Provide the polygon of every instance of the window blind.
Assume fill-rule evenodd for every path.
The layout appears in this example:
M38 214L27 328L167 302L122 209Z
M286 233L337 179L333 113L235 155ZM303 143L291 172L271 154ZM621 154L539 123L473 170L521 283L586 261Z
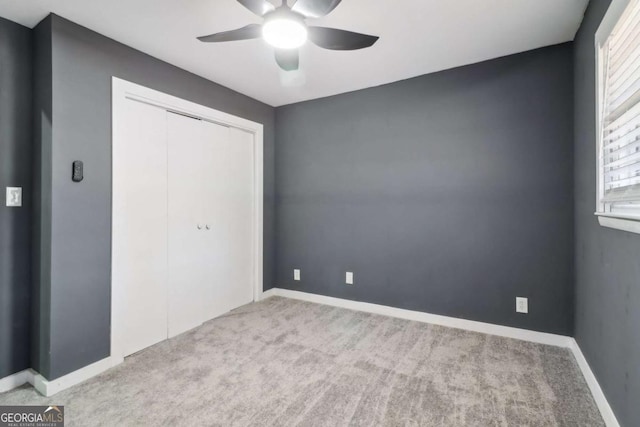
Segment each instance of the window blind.
M604 89L601 144L602 175L604 188L603 203L640 201L640 0L632 0L605 43L602 53L604 61Z

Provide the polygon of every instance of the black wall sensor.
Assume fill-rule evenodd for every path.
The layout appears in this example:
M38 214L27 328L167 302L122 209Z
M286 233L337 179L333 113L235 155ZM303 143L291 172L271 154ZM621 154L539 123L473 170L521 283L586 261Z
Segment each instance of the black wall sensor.
M73 182L81 182L83 179L83 162L81 161L74 161L72 165L72 178Z

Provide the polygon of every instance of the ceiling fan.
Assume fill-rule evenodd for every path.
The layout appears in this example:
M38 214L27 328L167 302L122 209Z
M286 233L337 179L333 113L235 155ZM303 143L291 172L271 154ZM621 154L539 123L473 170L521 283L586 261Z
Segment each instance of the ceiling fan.
M305 25L305 19L310 18L318 18L327 15L339 5L342 0L293 0L293 5L289 7L288 0L283 0L281 6L277 8L266 0L236 0L242 5L255 14L264 18L263 24L250 24L239 29L198 37L201 42L223 42L255 39L262 36L266 42L275 48L275 58L278 65L285 71L297 70L299 66L299 55L298 50L308 39L319 47L334 50L355 50L370 47L377 41L379 37L338 29Z

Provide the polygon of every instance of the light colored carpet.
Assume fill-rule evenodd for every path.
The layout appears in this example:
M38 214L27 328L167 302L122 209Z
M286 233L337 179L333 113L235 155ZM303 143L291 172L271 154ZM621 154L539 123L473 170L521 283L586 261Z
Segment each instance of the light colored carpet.
M154 346L127 359L125 363L99 376L50 398L41 397L29 386L0 395L0 404L64 404L68 425L95 426L189 425L250 426L551 426L601 426L603 422L573 356L569 350L275 297L245 306L180 336Z

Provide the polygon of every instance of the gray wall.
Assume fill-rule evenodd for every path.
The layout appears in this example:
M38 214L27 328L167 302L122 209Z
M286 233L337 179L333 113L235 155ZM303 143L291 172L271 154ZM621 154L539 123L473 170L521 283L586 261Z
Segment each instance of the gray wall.
M49 342L51 278L50 258L51 240L51 195L52 105L52 56L51 19L46 17L33 31L33 123L33 145L34 149L33 164L33 182L34 186L33 197L32 258L31 262L32 272L32 345L31 350L32 368L39 372L49 372Z
M50 259L51 263L49 328L50 350L50 364L43 373L48 379L53 379L101 359L109 355L110 334L111 138L111 77L114 76L255 121L265 124L264 184L265 250L264 258L265 288L272 287L274 258L273 244L274 140L274 108L146 55L57 16L52 15L53 150L51 154L52 200ZM85 180L81 183L73 183L69 177L72 160L83 160L85 165Z
M622 426L640 426L640 326L640 235L601 227L593 214L595 205L596 183L595 77L595 60L594 35L611 0L591 0L586 16L575 42L575 228L576 303L575 335L578 342L617 416Z
M31 75L32 71L31 54L31 31L27 28L0 18L0 208L0 378L4 377L29 367L30 335L30 285L31 281L30 264L31 234L32 152L31 129ZM21 208L5 208L5 190L7 186L23 187L24 202Z
M347 94L281 107L276 110L276 185L277 285L290 289L554 333L571 334L573 318L573 201L572 196L573 84L571 44L564 44ZM529 297L530 313L525 315L515 313L515 296ZM355 286L344 285L345 270L355 272ZM302 282L293 282L293 268L302 269Z

